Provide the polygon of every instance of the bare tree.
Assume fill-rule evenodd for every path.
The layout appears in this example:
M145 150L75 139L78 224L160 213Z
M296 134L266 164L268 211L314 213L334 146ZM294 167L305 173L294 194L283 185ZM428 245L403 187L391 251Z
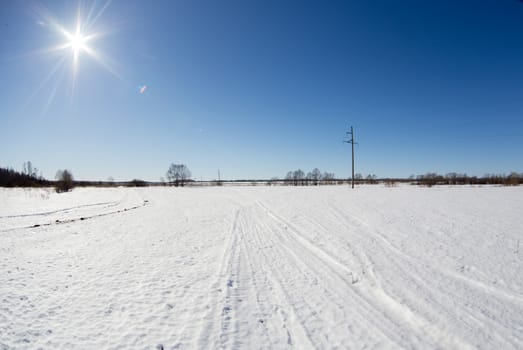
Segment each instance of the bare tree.
M279 178L277 177L273 177L265 183L267 184L265 185L270 186L274 184L277 184L279 182Z
M293 171L293 181L295 186L297 186L299 184L303 185L304 183L305 173L300 169Z
M445 180L447 184L454 185L458 184L457 183L457 179L459 174L458 174L455 172L450 172L452 173L447 173L445 176Z
M191 173L187 166L183 164L171 164L166 174L168 181L176 186L184 186L184 185L188 179L189 180L191 176Z
M311 183L313 182L313 177L312 172L308 172L306 176L305 177L305 185L307 185L307 186Z
M313 182L314 185L318 185L318 183L321 178L321 172L318 168L314 168L311 173L311 178Z
M66 192L70 190L74 187L73 175L72 174L69 170L65 169L66 170L58 170L55 177L57 181L56 180L55 186L56 192L60 193L61 192Z
M374 174L369 174L366 178L367 183L370 184L376 184L377 182L377 176Z
M284 179L285 183L288 185L290 185L292 183L293 179L293 172L291 171L289 171L286 175Z
M324 183L329 184L334 184L335 174L333 173L324 172L322 176L322 179Z
M38 178L38 169L32 165L31 161L29 161L23 163L23 173L31 177Z
M23 165L24 171L23 169L24 174L29 175L27 176L32 176L32 166L31 161L27 161L29 162L24 162Z
M422 175L418 176L418 182L419 184L424 186L431 187L440 183L444 182L444 177L434 172L429 172L424 175Z

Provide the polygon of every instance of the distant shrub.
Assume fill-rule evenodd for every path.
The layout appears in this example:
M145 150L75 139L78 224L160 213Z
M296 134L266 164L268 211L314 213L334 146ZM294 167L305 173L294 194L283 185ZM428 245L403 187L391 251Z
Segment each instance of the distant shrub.
M145 181L138 179L134 179L128 183L132 187L143 187L147 186L147 183Z
M397 184L397 180L395 179L385 179L384 182L386 187L395 187Z
M506 186L516 186L520 184L522 179L518 173L514 172L513 172L505 178L503 184Z
M438 184L442 184L445 183L443 176L439 175L436 173L430 173L430 172L423 175L418 176L418 184L422 186L431 187Z
M378 177L374 174L369 174L366 178L366 183L369 184L376 184L378 183L377 178Z
M68 170L64 170L58 170L56 174L56 176L55 189L57 193L66 192L70 191L74 186L74 182L72 173Z

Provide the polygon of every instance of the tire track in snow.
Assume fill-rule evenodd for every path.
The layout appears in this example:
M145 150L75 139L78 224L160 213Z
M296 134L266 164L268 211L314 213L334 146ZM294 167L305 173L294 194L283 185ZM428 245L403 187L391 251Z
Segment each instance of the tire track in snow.
M389 346L398 346L399 336L388 328L377 328L373 334L366 334L368 329L375 328L377 324L384 322L381 313L369 307L362 309L354 299L363 299L354 292L353 280L349 274L341 274L309 251L303 248L298 241L293 240L286 229L282 228L281 223L271 220L266 221L268 215L258 211L254 216L265 218L259 222L265 233L262 239L267 239L267 233L272 233L275 239L273 253L279 250L278 258L272 260L282 263L272 268L276 275L279 270L286 272L281 277L279 282L287 292L287 298L295 305L299 304L303 305L297 312L299 320L315 346L329 348L335 346L346 347L350 344L354 344L354 337L358 338L360 346L375 346L386 341ZM335 328L337 332L335 339L339 339L340 344L333 344L329 336ZM302 282L301 286L289 285L288 281L290 276L293 283ZM286 266L292 266L293 270L289 270ZM371 316L371 323L367 318ZM367 323L366 327L360 326ZM306 299L302 294L306 293ZM360 301L365 304L365 300Z
M274 296L273 287L269 279L269 272L263 264L258 263L260 250L266 247L256 246L254 251L251 246L254 241L253 237L251 237L252 231L248 230L246 223L242 220L242 232L245 238L241 240L244 262L244 270L248 271L242 279L242 283L249 283L251 292L250 299L245 301L256 304L255 311L248 315L249 325L246 321L244 327L257 330L262 333L262 338L266 339L265 343L257 344L260 348L270 349L283 343L281 339L286 339L288 344L289 335L284 321L274 306Z
M93 219L112 215L138 209L143 207L148 204L148 200L144 200L140 205L134 205L134 206L108 212L97 214L89 215L68 219L61 219L63 220L57 219L52 222L43 223L39 223L27 226L16 227L4 229L0 230L0 232L7 232L22 229L26 229L42 227L71 223ZM103 208L111 207L107 206Z
M274 302L273 297L273 285L267 285L267 274L261 265L255 263L258 252L247 241L251 239L249 224L251 220L243 208L236 211L230 231L230 237L221 259L219 270L212 288L217 293L211 297L209 303L210 307L201 330L198 342L198 348L219 348L223 349L238 348L253 348L268 349L287 343L292 344L287 325L283 321L280 308L272 309L269 305ZM262 339L266 339L265 343L246 344L245 341L256 331ZM287 305L282 309L289 309Z
M369 225L363 220L352 214L349 218L338 208L331 205L331 209L338 215L339 221L343 223L348 230L352 227L347 221L356 223L364 232L353 231L353 235L363 242L365 247L373 249L375 256L387 256L387 267L394 269L393 279L387 278L389 288L398 278L403 280L402 286L410 286L409 290L401 289L401 295L402 305L408 309L407 314L412 314L411 308L407 305L407 301L415 304L414 310L421 310L424 314L415 314L427 324L433 338L437 341L441 340L452 343L462 344L458 347L472 347L464 339L454 336L448 327L448 319L441 319L442 310L447 310L447 315L452 317L453 309L448 309L448 303L440 301L440 295L434 292L441 292L441 286L436 285L430 286L435 274L441 274L439 270L429 266L424 262L403 252L397 248L381 233L375 230L371 230ZM395 299L385 289L373 269L374 262L369 270L374 285L379 287L378 291L385 293L385 299ZM454 299L458 300L464 297L455 293L449 288L445 292ZM424 291L431 303L426 303L427 297L420 299L420 290ZM410 291L416 289L416 294ZM488 327L484 322L482 327ZM429 269L427 271L420 268ZM377 253L376 249L381 250ZM400 260L394 259L394 256Z
M360 280L360 276L358 274L336 259L302 235L298 233L298 231L289 221L284 219L271 210L268 209L264 204L259 201L256 201L256 204L264 210L268 216L279 223L284 227L290 229L290 232L294 233L295 239L299 241L299 243L309 250L315 255L319 257L321 260L326 261L340 269L350 275L352 280L352 284L356 283Z
M221 339L222 330L219 331L218 339L216 339L216 328L218 325L222 326L221 317L225 310L224 301L227 285L226 279L231 265L232 258L238 245L237 242L238 238L237 233L238 220L241 209L237 209L234 213L229 234L229 239L225 246L216 275L215 281L211 287L211 295L208 301L209 310L203 321L197 341L197 348L206 349L217 348Z
M229 258L221 284L223 287L223 296L218 311L221 309L219 336L217 338L222 349L229 348L233 348L238 335L237 306L239 296L238 289L238 280L240 269L241 241L242 241L241 228L241 211L239 211L235 219L236 223L233 230L233 239Z
M289 238L293 239L297 244L292 246L301 246L325 263L335 275L345 281L349 287L354 284L352 290L358 297L358 298L368 306L367 310L361 310L364 312L372 309L378 314L384 310L392 322L400 326L407 325L417 334L418 339L422 344L427 339L432 339L433 342L447 347L455 347L466 348L471 346L454 337L449 337L441 330L420 315L415 314L408 306L396 300L392 297L382 288L381 284L372 272L369 274L370 280L360 281L358 276L355 280L353 271L349 269L344 265L303 236L299 232L290 222L269 209L260 202L256 203L272 218L281 225L286 228L286 232L290 233ZM345 274L350 275L350 284ZM364 260L369 260L367 256Z
M274 298L272 285L268 283L266 270L261 266L254 264L259 253L257 249L253 250L249 242L252 242L250 226L251 219L246 210L242 210L239 215L236 229L238 237L237 243L238 247L231 258L226 281L227 285L223 308L220 339L222 348L248 348L271 349L282 344L288 343L289 335L284 321L279 313L269 308ZM259 340L255 343L249 343L252 336ZM265 340L260 342L260 338Z
M77 209L100 206L106 207L110 207L115 206L121 203L121 201L111 201L109 202L105 202L90 204L81 205L55 210L37 213L23 214L14 215L0 216L0 219L17 218L37 216L45 216L49 215L64 212L68 212Z
M286 347L313 348L301 324L293 322L297 317L293 312L293 305L288 302L285 296L285 290L281 283L275 284L274 279L269 276L276 272L272 269L267 270L260 261L260 245L254 245L253 228L253 218L245 208L236 211L230 231L230 237L220 261L220 266L212 290L218 292L209 299L209 309L198 339L197 348L264 348L269 349L287 344ZM245 340L254 332L258 332L261 337L267 340L265 344L245 344ZM269 258L263 259L264 263L271 262ZM277 300L276 305L274 299L275 295Z
M355 293L352 278L349 274L340 274L310 251L306 249L287 232L288 226L274 219L274 212L267 213L267 209L258 206L264 213L257 212L257 216L263 218L272 217L271 221L260 221L266 227L264 231L272 233L275 237L274 246L279 251L277 262L284 261L283 265L279 265L273 268L274 271L289 270L284 267L291 264L297 271L287 272L292 276L302 276L305 280L302 286L292 286L282 289L288 289L287 296L289 300L297 300L307 308L310 313L301 318L302 326L313 330L319 325L330 325L314 335L314 347L320 347L329 348L333 346L328 337L329 329L337 328L343 330L336 335L341 339L341 343L335 346L347 347L347 344L353 344L357 336L360 347L379 346L386 342L391 346L395 347L399 346L400 337L397 332L391 331L390 327L376 327L381 324L387 323L379 309L360 306L368 303ZM343 320L340 325L332 322L333 317L332 312L343 312L339 319ZM305 292L308 300L315 300L314 306L307 302L301 294L296 294L296 290ZM280 283L283 287L287 282L287 278L284 274L280 279ZM310 318L311 313L317 320L316 325L311 325ZM329 310L331 314L324 316L319 315L325 310ZM365 332L369 329L374 329L371 335ZM314 288L314 293L308 293ZM359 303L355 303L355 299L359 300ZM349 339L346 334L350 334Z
M288 347L295 347L299 349L311 349L315 348L309 334L303 324L300 309L314 310L301 295L298 299L291 295L293 287L289 288L286 284L295 280L296 274L284 275L289 269L290 262L285 254L277 255L270 255L278 252L278 244L271 239L270 230L260 223L258 213L251 209L246 231L249 235L251 244L246 251L251 260L258 263L252 270L263 271L264 281L267 285L265 299L274 303L272 310L267 311L269 318L266 323L277 330L276 347L286 343ZM318 319L312 310L307 316ZM287 268L284 263L287 263Z
M339 221L345 224L348 229L352 228L346 223L354 220L357 224L361 226L364 232L354 232L355 235L369 247L380 250L377 256L387 256L387 266L395 270L394 278L404 280L398 285L411 286L410 290L416 290L416 294L404 289L400 290L404 302L409 301L415 305L415 309L423 312L425 321L432 325L431 329L435 330L436 339L444 339L448 338L452 341L463 342L465 341L449 334L448 318L455 319L455 309L450 307L449 303L441 300L444 298L449 298L467 306L460 310L465 312L466 317L461 316L456 322L461 325L465 324L466 328L470 328L468 323L472 322L474 328L486 329L499 328L499 323L492 319L488 314L495 314L495 301L493 306L481 305L474 306L474 300L454 291L456 281L464 284L468 289L472 288L479 292L490 291L481 287L482 283L475 284L474 281L445 270L429 265L425 262L402 251L386 238L384 234L375 229L374 230L363 220L353 215L349 217L336 206L330 205L331 209L339 217ZM521 309L520 299L516 296L508 295L500 291L494 291L490 288L494 295L511 301ZM494 335L498 343L503 343L506 348L518 348L521 343L508 340L498 335ZM449 279L454 280L449 288L442 288L441 283L449 283ZM420 299L420 289L427 296L431 303L426 303L427 297ZM381 290L385 291L379 279L374 274L374 280L378 283ZM441 332L437 332L436 324L448 330ZM389 286L397 284L393 280L389 282ZM442 318L443 314L447 318Z

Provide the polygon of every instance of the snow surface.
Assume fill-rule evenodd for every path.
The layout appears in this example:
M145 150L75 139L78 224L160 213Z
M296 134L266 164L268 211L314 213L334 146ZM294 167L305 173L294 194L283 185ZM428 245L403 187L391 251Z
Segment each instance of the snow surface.
M298 349L423 348L462 349L523 349L523 192L523 187L437 187L433 188L364 186L352 190L343 186L314 187L216 187L202 188L76 189L69 193L57 194L48 189L0 189L0 348L159 349Z

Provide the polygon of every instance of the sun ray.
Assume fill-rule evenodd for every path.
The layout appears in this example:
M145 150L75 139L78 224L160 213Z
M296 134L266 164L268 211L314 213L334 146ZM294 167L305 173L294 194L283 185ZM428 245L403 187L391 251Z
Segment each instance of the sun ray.
M84 51L100 65L115 76L116 77L120 79L122 79L122 77L116 69L110 63L110 59L102 54L101 52L94 50L90 47L86 46L88 47L85 47Z
M62 69L59 73L59 75L58 79L56 79L53 87L45 105L41 112L42 116L46 114L51 104L55 97L59 84L62 79L66 69Z
M93 6L92 6L86 19L86 26L88 30L95 25L97 21L104 13L111 3L111 1L107 1L94 17L91 21L91 16L93 12L95 7Z
M121 79L121 77L114 67L110 59L100 51L95 48L95 42L107 34L107 30L103 32L96 29L96 24L104 14L112 1L106 1L102 4L96 0L89 8L82 8L82 2L78 2L73 28L69 29L63 25L43 6L37 4L36 9L40 18L37 23L44 29L53 31L63 40L60 43L37 51L36 53L42 53L46 54L53 53L61 54L60 60L53 67L49 73L31 96L30 99L40 92L55 76L57 79L51 90L51 95L45 106L44 110L47 110L55 96L59 85L63 78L65 69L65 63L69 60L71 68L71 96L73 96L80 70L80 64L83 56L88 57L115 76ZM86 12L88 16L83 16Z
M60 59L53 67L34 92L29 97L27 101L28 104L47 84L60 68L62 68L62 71L65 66L66 61L67 57L63 55Z

